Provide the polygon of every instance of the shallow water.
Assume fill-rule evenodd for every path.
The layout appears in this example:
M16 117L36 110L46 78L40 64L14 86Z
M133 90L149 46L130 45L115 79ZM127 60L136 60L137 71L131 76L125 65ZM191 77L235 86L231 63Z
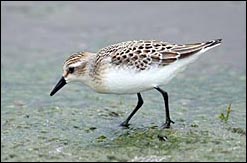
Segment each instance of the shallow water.
M1 2L1 27L2 31L1 56L1 161L167 161L246 161L246 38L245 5L240 2L151 2L29 2ZM187 68L184 72L179 74L167 85L162 87L169 93L171 119L175 122L170 130L162 130L160 127L164 120L163 99L156 90L143 93L144 103L143 107L133 118L129 129L124 129L118 126L127 116L135 105L137 100L136 95L104 95L95 93L88 88L79 84L67 85L52 98L48 95L60 77L63 62L71 53L82 50L89 51L96 51L100 48L117 42L136 39L150 39L163 40L176 43L183 43L209 40L222 37L223 45L209 51L196 62ZM227 122L222 121L219 117L221 113L225 114L229 104L231 104L230 116Z

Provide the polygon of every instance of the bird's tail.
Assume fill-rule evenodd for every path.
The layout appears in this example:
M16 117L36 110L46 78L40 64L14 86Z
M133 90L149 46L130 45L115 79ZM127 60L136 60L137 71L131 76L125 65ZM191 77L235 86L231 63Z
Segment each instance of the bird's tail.
M205 43L205 47L203 48L212 48L221 44L222 40L223 39L214 39L216 40L212 40Z
M178 46L173 49L174 51L179 53L180 54L179 59L181 59L189 57L195 54L201 54L206 51L221 44L222 39L217 39L213 40L201 43L186 44L181 46Z

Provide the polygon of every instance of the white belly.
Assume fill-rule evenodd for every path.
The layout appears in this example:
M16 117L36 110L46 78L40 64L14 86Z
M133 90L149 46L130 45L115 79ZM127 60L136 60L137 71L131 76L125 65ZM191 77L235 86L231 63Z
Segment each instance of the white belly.
M110 68L106 71L104 81L104 85L106 88L105 92L101 92L104 93L125 94L132 94L148 90L158 86L167 84L178 72L183 70L188 64L193 62L194 61L198 58L199 54L197 54L193 56L185 59L179 60L176 62L166 66L162 67L155 67L148 70L141 71L137 72L133 70L130 69Z
M141 72L137 72L130 70L128 70L110 69L108 74L105 80L104 84L109 92L109 93L122 94L131 94L140 92L151 89L155 86L160 85L161 80L164 82L164 81L165 80L160 78L161 74L160 70L159 69L155 69L147 71Z

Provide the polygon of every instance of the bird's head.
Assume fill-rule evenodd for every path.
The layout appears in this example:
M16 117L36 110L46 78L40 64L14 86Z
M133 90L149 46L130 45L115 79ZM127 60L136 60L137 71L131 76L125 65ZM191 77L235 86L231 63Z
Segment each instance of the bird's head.
M50 96L52 96L65 85L68 83L76 81L80 81L83 82L87 79L88 71L88 67L89 59L92 54L93 53L85 52L79 52L71 55L65 62L63 68L63 74L61 78L52 91L51 90Z

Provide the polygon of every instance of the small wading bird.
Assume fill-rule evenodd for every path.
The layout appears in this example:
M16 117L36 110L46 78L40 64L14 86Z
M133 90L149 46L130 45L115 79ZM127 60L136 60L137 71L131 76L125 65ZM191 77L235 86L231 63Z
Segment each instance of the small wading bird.
M175 123L171 119L169 114L168 95L165 91L160 88L160 86L167 84L176 74L197 59L204 52L216 46L220 45L222 39L218 39L205 42L181 45L175 44L171 44L167 42L151 40L129 41L116 44L103 48L96 53L84 52L79 52L72 55L65 61L63 68L63 76L49 95L53 95L66 84L71 82L78 81L88 86L98 93L111 94L137 94L138 100L137 105L125 121L121 123L121 126L128 126L131 118L143 104L143 100L141 94L141 92L152 89L156 89L163 97L165 105L166 119L165 123L161 126L164 128L169 128L171 123Z

